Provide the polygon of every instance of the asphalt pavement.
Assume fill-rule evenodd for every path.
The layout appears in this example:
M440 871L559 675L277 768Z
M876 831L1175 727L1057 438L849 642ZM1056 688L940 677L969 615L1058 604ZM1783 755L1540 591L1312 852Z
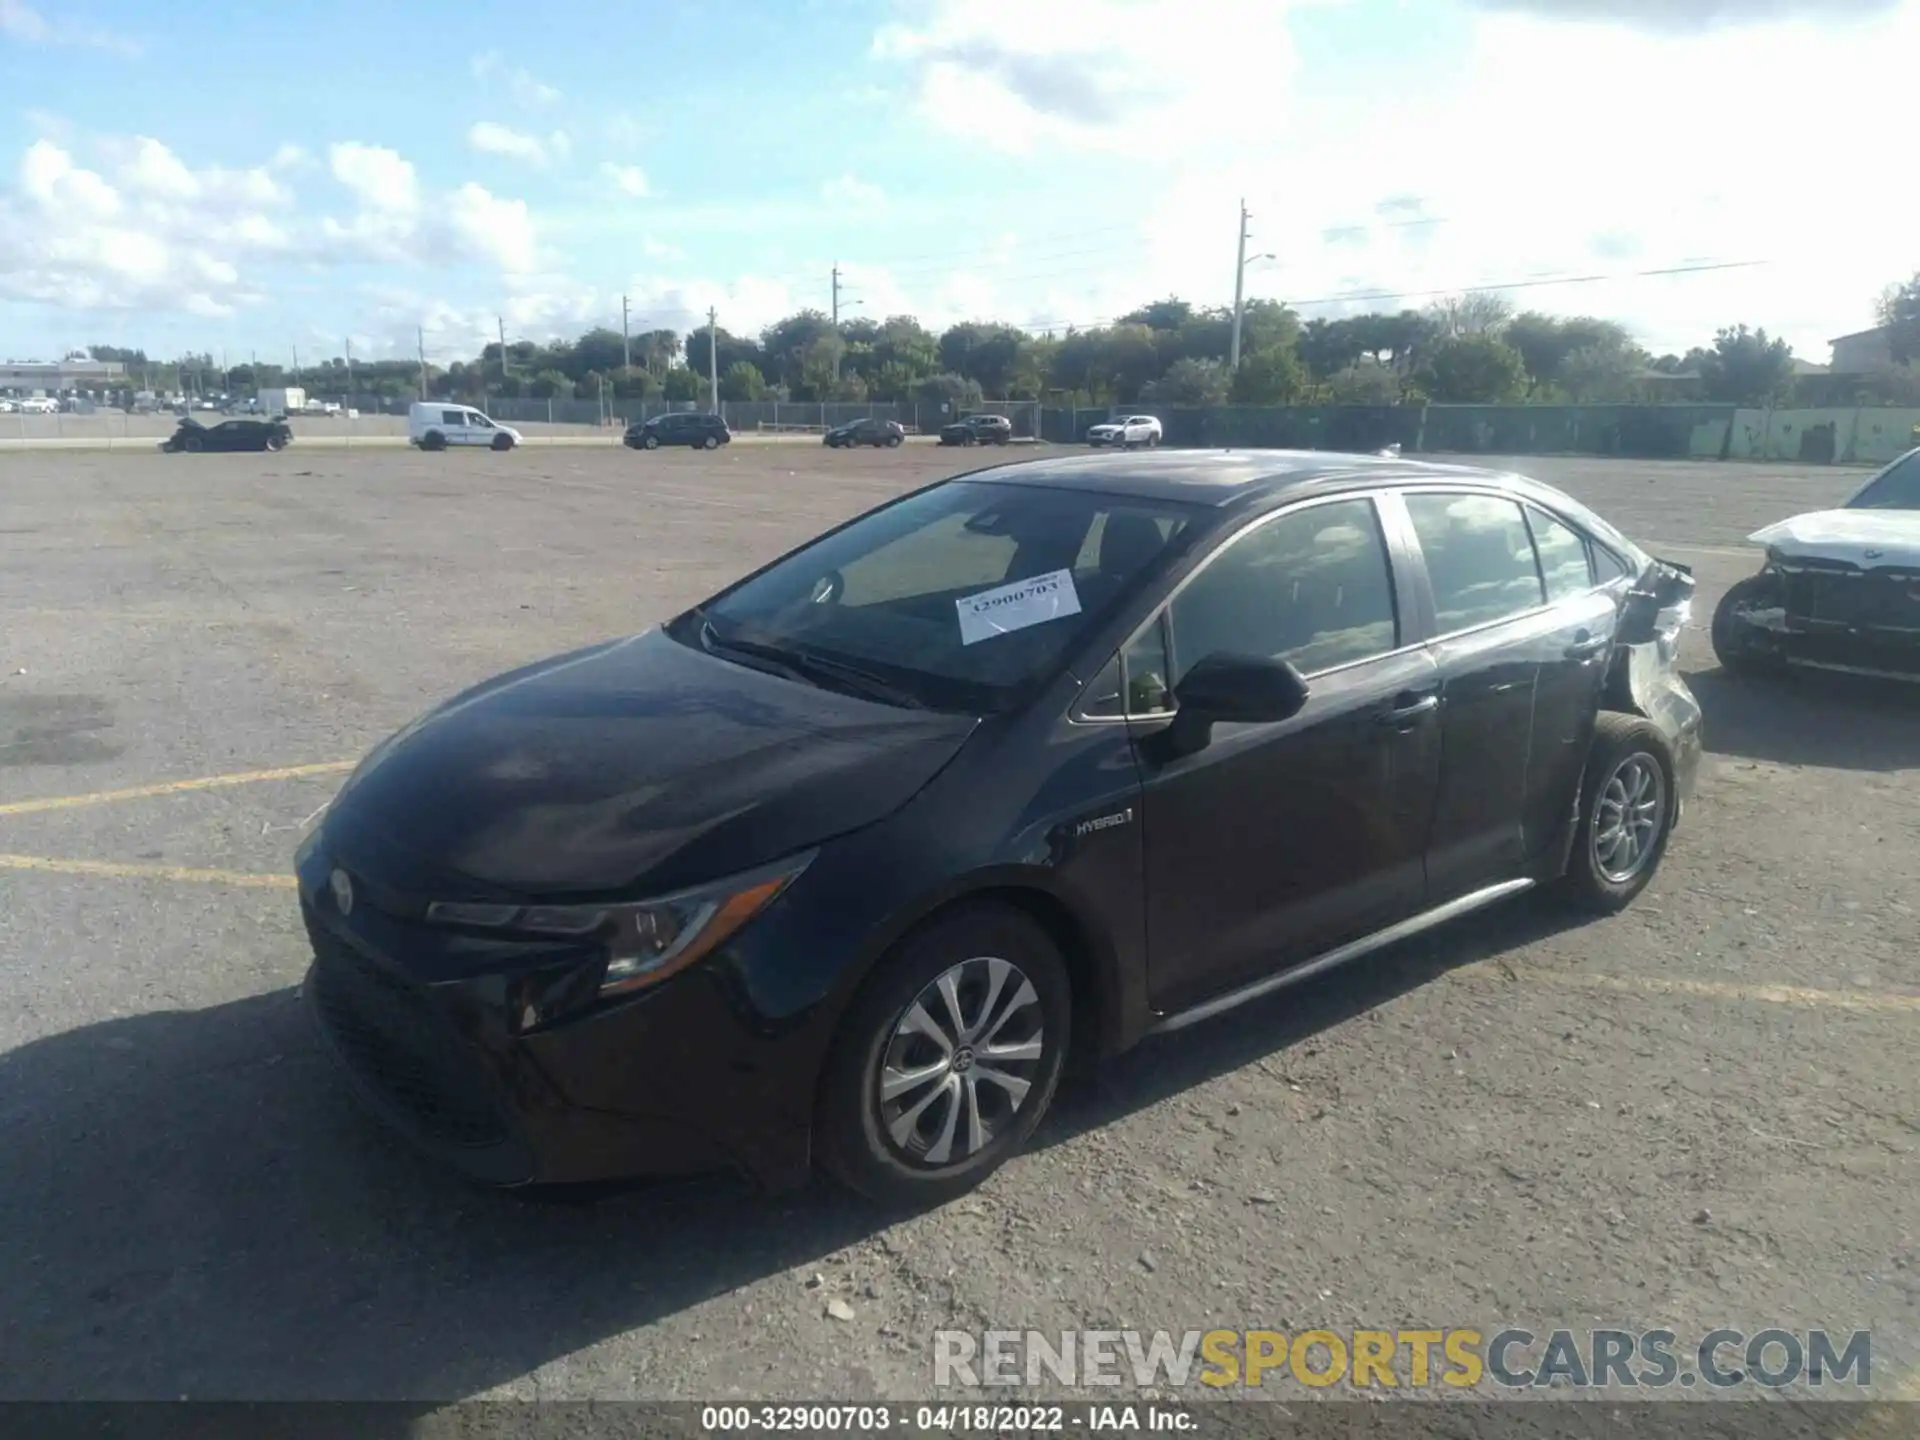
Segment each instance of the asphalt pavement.
M294 993L307 959L287 872L296 840L365 748L439 698L514 664L640 628L878 499L963 467L953 453L737 446L713 455L556 449L508 454L20 455L0 459L0 1347L0 1398L925 1398L936 1330L1473 1328L1872 1331L1875 1381L1889 1386L1920 1360L1920 807L1920 702L1858 684L1736 682L1716 669L1703 627L1719 592L1755 565L1742 537L1775 518L1833 503L1863 477L1837 468L1554 460L1509 462L1572 491L1658 554L1694 565L1703 585L1682 658L1708 714L1701 788L1650 891L1625 915L1584 924L1523 900L1138 1051L1067 1089L1031 1149L965 1201L910 1219L885 1219L825 1187L771 1199L722 1179L558 1207L477 1192L420 1162L361 1115L313 1044Z

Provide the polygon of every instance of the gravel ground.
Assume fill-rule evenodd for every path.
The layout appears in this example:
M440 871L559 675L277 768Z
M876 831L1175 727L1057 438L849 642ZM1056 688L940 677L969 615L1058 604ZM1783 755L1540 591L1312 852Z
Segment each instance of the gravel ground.
M1912 697L1848 685L1739 685L1718 672L1700 626L1683 657L1709 715L1701 791L1654 886L1627 915L1581 926L1524 901L1138 1051L1067 1091L1033 1147L973 1197L928 1215L886 1222L824 1187L773 1200L718 1181L557 1208L474 1192L420 1164L360 1116L313 1047L293 994L306 958L284 872L302 826L343 778L337 770L53 808L25 802L351 759L432 701L512 664L647 625L813 532L888 495L962 467L930 445L885 454L742 446L711 455L553 450L510 455L377 452L171 458L77 453L0 459L0 1398L927 1397L936 1328L1617 1328L1872 1329L1877 1389L1919 1351L1920 823L1913 804L1920 712ZM1836 469L1538 459L1513 464L1572 490L1657 552L1697 567L1701 625L1722 589L1753 566L1741 537L1767 520L1830 503L1862 478Z

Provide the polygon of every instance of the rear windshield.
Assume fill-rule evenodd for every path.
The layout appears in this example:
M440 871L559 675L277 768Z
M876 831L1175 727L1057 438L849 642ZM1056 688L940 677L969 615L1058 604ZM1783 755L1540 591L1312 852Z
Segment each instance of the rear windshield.
M1193 507L1076 490L952 481L883 507L791 555L674 623L674 637L724 654L729 641L860 666L929 708L982 713L1004 709L1059 670L1082 636L1127 599L1188 533Z

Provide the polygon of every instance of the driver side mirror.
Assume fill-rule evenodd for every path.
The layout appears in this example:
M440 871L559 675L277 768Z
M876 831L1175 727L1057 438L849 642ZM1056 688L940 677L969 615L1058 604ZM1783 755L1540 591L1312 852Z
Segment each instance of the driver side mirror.
M1215 651L1197 662L1174 689L1177 708L1165 739L1175 755L1193 753L1209 744L1214 723L1274 723L1291 718L1304 707L1311 691L1307 681L1289 661Z

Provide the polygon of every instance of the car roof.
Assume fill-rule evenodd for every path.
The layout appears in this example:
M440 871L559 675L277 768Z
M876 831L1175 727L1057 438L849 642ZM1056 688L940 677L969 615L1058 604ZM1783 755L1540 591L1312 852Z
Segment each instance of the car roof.
M1492 482L1545 491L1543 487L1514 474L1476 467L1430 463L1391 457L1336 452L1244 449L1212 451L1164 451L1115 455L1108 452L1014 462L959 477L973 481L1078 489L1153 499L1168 499L1213 506L1252 503L1311 486L1317 489L1441 480Z

